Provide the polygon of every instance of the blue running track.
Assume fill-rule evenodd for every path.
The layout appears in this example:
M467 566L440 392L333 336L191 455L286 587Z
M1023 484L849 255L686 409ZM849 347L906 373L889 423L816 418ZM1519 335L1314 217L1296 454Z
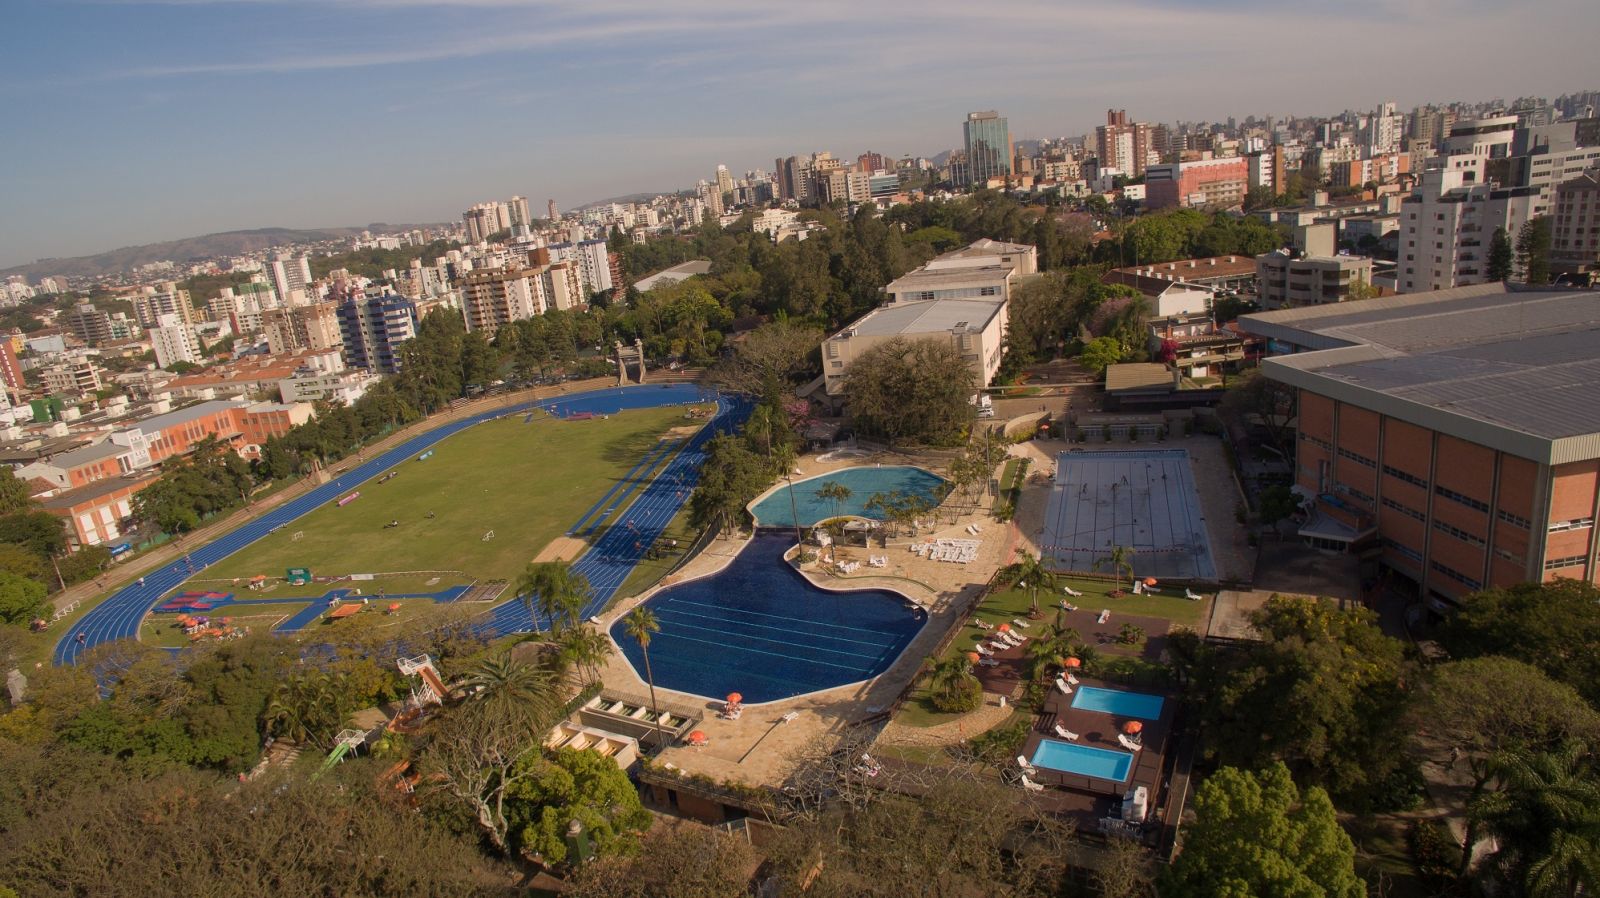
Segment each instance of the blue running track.
M631 409L693 404L717 399L716 416L618 518L598 542L573 565L590 579L595 595L584 616L596 614L617 590L647 549L683 505L697 480L705 442L716 432L731 432L750 411L745 400L723 397L693 384L662 384L589 391L493 409L453 421L410 439L211 542L192 549L186 557L197 573L259 540L274 529L290 523L455 434L484 421L538 409L564 416L578 413L609 414ZM182 560L170 566L147 573L142 580L124 587L87 613L57 644L53 657L55 664L73 664L84 649L121 638L137 638L140 622L156 602L192 576ZM485 625L489 636L528 630L532 622L523 604L514 597L491 611Z

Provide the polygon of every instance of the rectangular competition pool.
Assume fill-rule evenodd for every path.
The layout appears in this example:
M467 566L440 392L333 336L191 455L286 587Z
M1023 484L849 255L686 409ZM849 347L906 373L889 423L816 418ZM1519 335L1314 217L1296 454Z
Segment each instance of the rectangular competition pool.
M1153 721L1159 720L1164 703L1162 696L1089 686L1080 686L1075 692L1071 704L1073 708Z
M1040 742L1031 760L1035 766L1057 771L1108 780L1120 783L1126 781L1131 769L1133 757L1131 753L1115 751L1060 741L1045 739Z

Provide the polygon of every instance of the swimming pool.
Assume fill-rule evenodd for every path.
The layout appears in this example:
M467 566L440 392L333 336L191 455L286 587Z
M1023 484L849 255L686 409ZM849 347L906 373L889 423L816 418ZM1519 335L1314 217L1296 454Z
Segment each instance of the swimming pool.
M767 527L794 527L797 510L800 526L809 526L837 514L883 519L882 513L865 507L875 494L897 492L918 496L934 506L941 502L947 488L944 479L923 469L912 466L864 466L842 469L794 482L792 504L789 483L781 484L752 504L751 510L758 524ZM850 490L850 496L838 503L837 512L832 501L817 496L817 491L829 482L841 484Z
M1030 762L1037 767L1125 783L1131 770L1133 757L1131 753L1115 751L1055 740L1046 739L1041 741Z
M924 611L910 608L904 596L885 590L828 591L812 585L782 557L795 544L791 534L759 533L724 570L707 577L668 587L646 601L661 626L649 644L650 668L657 686L721 701L729 692L740 692L747 703L769 702L867 679L885 671L913 640L927 619ZM643 652L618 620L609 631L639 676L644 677Z
M1161 696L1081 685L1075 692L1071 705L1074 708L1154 721L1160 718L1164 700Z

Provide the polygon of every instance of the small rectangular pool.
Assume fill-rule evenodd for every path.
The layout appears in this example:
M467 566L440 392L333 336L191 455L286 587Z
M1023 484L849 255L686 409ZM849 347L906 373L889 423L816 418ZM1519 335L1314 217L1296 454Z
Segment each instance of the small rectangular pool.
M1131 753L1115 751L1055 740L1045 739L1040 742L1031 761L1035 766L1057 771L1108 780L1120 783L1126 781L1131 770L1133 757Z
M1158 720L1165 702L1161 696L1081 685L1075 692L1071 704L1073 708L1153 721Z

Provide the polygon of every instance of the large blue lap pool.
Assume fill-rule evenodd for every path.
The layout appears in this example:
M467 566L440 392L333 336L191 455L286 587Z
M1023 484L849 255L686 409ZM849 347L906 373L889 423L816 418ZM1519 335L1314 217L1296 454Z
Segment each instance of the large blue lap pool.
M1031 760L1034 766L1066 773L1082 775L1120 783L1126 781L1131 770L1133 757L1131 753L1115 751L1055 740L1046 739L1040 742Z
M782 557L795 543L791 534L758 534L722 572L667 588L645 601L661 626L649 642L649 662L656 686L721 701L728 693L739 692L747 704L769 702L867 679L884 672L914 639L926 620L926 614L898 594L885 590L825 591L811 584ZM643 653L620 619L610 627L610 634L641 678L646 674Z
M1159 720L1164 703L1162 696L1089 686L1080 686L1075 692L1071 704L1072 708L1152 721Z
M866 508L874 495L896 493L916 496L934 508L944 499L947 484L942 478L923 469L911 466L871 466L846 468L794 482L792 486L783 483L753 504L751 510L758 524L764 527L794 527L797 512L800 526L809 526L836 515L852 515L882 520L884 516L879 510ZM850 495L836 504L817 495L819 490L829 483L836 483L848 488Z

